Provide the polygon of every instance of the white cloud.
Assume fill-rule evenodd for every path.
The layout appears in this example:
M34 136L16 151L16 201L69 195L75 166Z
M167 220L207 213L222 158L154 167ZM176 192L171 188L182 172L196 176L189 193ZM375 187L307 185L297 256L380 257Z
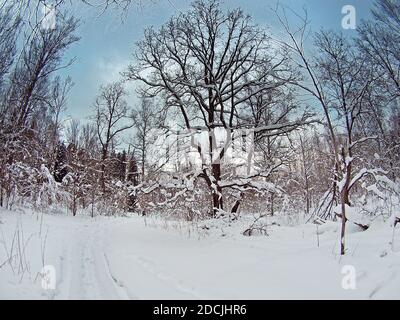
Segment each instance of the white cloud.
M109 83L117 81L122 79L121 74L127 67L129 63L128 60L113 56L114 57L104 58L100 59L98 64L99 76L99 80L103 83Z

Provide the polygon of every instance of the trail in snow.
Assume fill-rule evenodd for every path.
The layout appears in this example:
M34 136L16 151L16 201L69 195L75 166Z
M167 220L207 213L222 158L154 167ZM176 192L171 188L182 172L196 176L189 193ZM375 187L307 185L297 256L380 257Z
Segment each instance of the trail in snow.
M17 232L21 234L20 228L29 240L25 249L28 269L23 275L15 274L16 268L6 262L0 270L0 299L14 298L39 299L136 299L135 295L128 295L126 290L111 271L109 262L105 252L108 224L113 224L106 220L100 221L85 218L71 219L71 217L55 216L40 216L11 212L7 217L7 228L2 223L0 242L0 261L6 261L11 251L18 252L12 240ZM41 279L40 274L43 263L47 265L54 266L56 271L56 290L43 290L41 286ZM14 263L19 264L18 258Z
M60 257L60 266L57 274L58 284L56 292L48 292L48 297L52 299L76 299L80 300L95 299L107 299L111 300L122 299L136 299L149 297L154 294L158 297L187 298L200 298L193 289L193 287L174 277L164 270L148 257L141 255L131 254L127 256L130 261L126 264L120 264L119 259L112 255L113 247L109 250L111 240L109 236L109 231L114 236L128 221L121 222L115 221L89 221L81 225L77 224L70 227L71 233L63 242L63 253ZM129 276L128 282L129 288L125 286L124 282L113 272L109 254L113 257L115 267L118 272ZM142 246L140 235L130 245L126 243L120 245L133 249Z
M132 299L133 297L128 296L124 288L112 274L104 250L104 233L107 229L96 223L92 224L88 223L74 231L73 237L68 249L68 258L62 261L65 261L66 278L70 280L65 292L61 291L56 298L79 299L107 299L111 300L122 299Z

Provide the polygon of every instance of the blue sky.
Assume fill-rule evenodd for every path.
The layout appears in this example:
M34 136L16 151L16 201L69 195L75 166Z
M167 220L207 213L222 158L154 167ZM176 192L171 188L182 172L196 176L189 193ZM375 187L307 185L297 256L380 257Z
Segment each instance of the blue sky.
M96 97L100 85L118 79L119 73L132 61L131 56L135 42L141 39L144 29L149 26L160 26L179 10L184 11L189 7L191 1L179 0L141 0L145 4L131 8L126 17L122 22L118 12L111 10L102 15L97 11L80 3L80 1L74 1L73 13L77 16L82 18L81 25L78 32L81 40L68 50L66 58L76 57L75 64L62 72L71 76L75 84L70 95L66 117L86 119L91 112L90 107ZM344 5L352 5L356 8L357 22L369 16L373 0L280 0L281 4L288 6L295 11L301 12L303 7L307 8L312 30L317 31L322 28L327 29L341 30L351 36L356 33L351 30L343 30L341 26L342 15L341 10ZM274 34L279 34L276 20L270 9L275 4L277 0L225 0L222 5L226 8L233 8L240 7L247 13L251 15L256 23L269 27ZM131 103L135 103L133 98L130 98Z

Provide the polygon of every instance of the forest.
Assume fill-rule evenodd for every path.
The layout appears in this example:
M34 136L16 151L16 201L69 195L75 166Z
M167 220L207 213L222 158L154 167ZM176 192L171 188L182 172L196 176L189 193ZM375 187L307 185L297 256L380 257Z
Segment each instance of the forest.
M245 236L269 235L271 225L325 225L332 223L338 227L338 248L334 250L341 256L348 254L347 230L368 231L375 220L382 219L389 224L394 236L400 221L400 3L395 0L375 0L370 9L370 19L361 19L351 37L346 30L311 30L307 9L298 13L279 3L271 4L270 9L276 19L277 35L266 25L256 23L250 15L240 8L227 10L220 0L194 0L186 11L179 11L159 26L145 26L139 41L132 43L131 59L117 80L102 84L86 109L90 109L90 118L67 118L70 94L75 80L66 75L74 60L67 51L80 43L80 20L71 13L69 1L55 0L50 8L45 0L0 1L0 204L1 210L17 211L22 208L51 215L61 211L65 216L112 217L158 217L170 221L202 223L224 221L234 224L244 218L249 223L237 232ZM97 4L89 1L85 5L101 12L115 9L117 15L134 9L130 0L107 0Z

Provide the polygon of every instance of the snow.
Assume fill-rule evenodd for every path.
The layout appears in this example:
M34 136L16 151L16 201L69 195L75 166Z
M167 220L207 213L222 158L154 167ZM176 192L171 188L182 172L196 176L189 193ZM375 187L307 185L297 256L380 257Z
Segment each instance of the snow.
M67 216L63 214L39 214L28 211L15 212L0 210L0 299L371 299L400 299L400 226L395 229L395 241L391 244L393 232L390 222L376 219L369 229L363 232L350 227L346 238L347 254L341 258L338 253L340 223L328 222L318 226L311 223L294 226L267 225L268 236L247 237L241 234L251 223L250 219L244 217L234 222L215 220L193 223L166 220L154 217L111 217ZM56 290L42 290L39 272L44 265L54 265L56 272ZM356 289L345 290L342 286L343 277L342 268L348 265L354 266L356 273ZM11 264L7 262L11 250L15 257ZM267 222L272 223L270 217Z

